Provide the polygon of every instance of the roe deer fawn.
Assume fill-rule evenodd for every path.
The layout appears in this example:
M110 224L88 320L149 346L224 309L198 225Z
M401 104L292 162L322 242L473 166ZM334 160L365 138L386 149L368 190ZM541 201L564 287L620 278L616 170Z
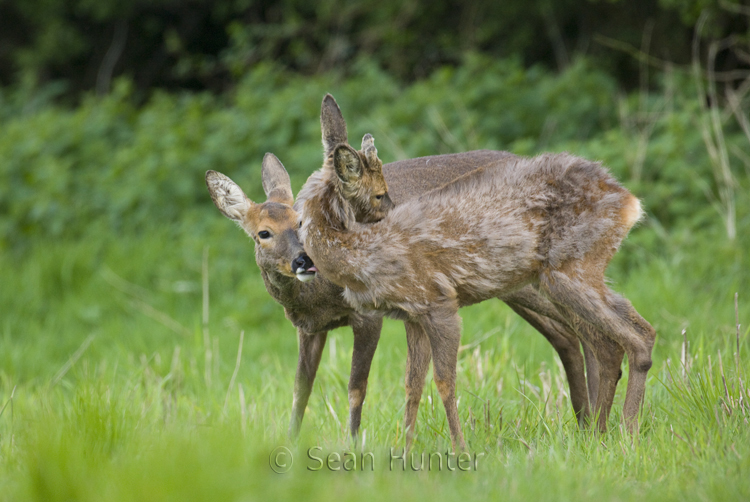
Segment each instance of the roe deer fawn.
M380 315L357 314L342 298L342 289L321 277L312 283L301 285L290 277L311 280L315 274L309 271L312 263L299 256L302 248L297 236L298 217L292 206L292 191L288 175L276 157L268 153L263 162L262 181L268 200L265 204L253 204L230 178L214 171L206 172L206 182L214 203L224 215L238 223L255 241L256 261L269 294L284 307L286 315L298 330L299 354L289 435L296 436L300 427L329 329L352 325L354 341L349 389L349 424L352 437L357 435L372 357L378 342L381 324ZM577 339L551 304L530 286L501 299L546 337L561 357L570 388L571 403L580 422L589 414L584 366ZM471 171L495 163L510 153L483 150L458 154L432 156L395 162L383 166L383 174L391 189L390 193L397 204L441 186ZM406 422L412 430L430 357L428 346L420 355L419 337L410 334L411 325L407 325L407 340L417 340L409 351L410 363L407 369L407 400ZM334 99L328 95L321 114L324 143L328 149L347 139L346 124ZM362 212L356 216L359 221L372 222L382 218L393 206L387 199L376 211L371 204L361 204ZM589 376L590 399L595 402L597 371L593 367L595 361L584 348ZM290 269L288 262L299 257Z
M596 400L599 430L605 430L624 352L628 352L630 372L623 414L631 430L637 429L637 417L643 398L655 332L627 301L610 290L604 281L604 271L618 246L641 216L640 203L598 164L566 154L542 155L531 159L511 156L474 171L445 186L397 206L376 223L359 224L355 215L363 209L352 202L376 185L387 188L372 137L367 134L359 152L343 142L331 148L322 169L311 175L297 198L303 215L299 234L314 264L328 280L344 288L345 298L359 310L379 310L410 325L409 355L425 359L424 353L432 353L434 379L446 411L453 447L465 448L455 401L455 373L460 334L459 307L492 298L508 296L530 285L545 296L568 325L573 327L598 360L599 387ZM423 373L411 381L423 386Z
M515 156L507 152L484 150L463 153L423 157L385 164L382 169L386 186L376 177L370 177L371 183L361 183L348 201L355 210L354 219L360 223L378 222L392 208L391 199L398 204L445 185L474 170L499 163ZM580 425L584 425L590 418L590 403L596 403L598 388L598 372L597 361L588 345L584 344L586 371L575 332L550 302L530 285L499 298L544 336L558 353L564 368L570 389L571 404ZM429 346L421 343L419 335L412 341L411 331L407 323L408 360L405 382L407 394L404 428L407 432L405 443L410 444L423 387L430 360ZM339 144L348 144L347 126L340 109L332 96L328 94L324 97L321 107L321 124L324 158L328 157Z

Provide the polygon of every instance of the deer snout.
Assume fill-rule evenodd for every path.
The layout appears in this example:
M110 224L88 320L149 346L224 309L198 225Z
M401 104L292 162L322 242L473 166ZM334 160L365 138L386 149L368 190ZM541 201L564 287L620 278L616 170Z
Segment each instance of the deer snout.
M303 271L313 266L312 260L306 254L302 254L294 259L292 262L292 272L297 274L300 269Z
M291 265L292 271L300 281L307 282L315 278L317 270L309 256L306 254L302 254L293 259Z

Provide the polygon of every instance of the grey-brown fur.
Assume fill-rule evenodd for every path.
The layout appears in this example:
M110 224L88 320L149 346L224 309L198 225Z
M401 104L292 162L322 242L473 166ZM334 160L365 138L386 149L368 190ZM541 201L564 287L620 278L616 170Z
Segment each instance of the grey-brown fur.
M363 140L362 150L369 153L364 164L358 162L358 153L350 147L339 149L339 160L346 159L336 172L339 181L348 180L352 174L367 175L367 183L341 184L342 194L348 201L357 222L374 222L382 219L391 208L389 195L398 203L440 187L478 169L496 164L501 160L513 157L511 153L484 150L455 154L419 158L388 164L383 167L384 179L376 172L370 172L370 167L380 166L372 137L367 134ZM598 389L598 369L592 353L585 345L586 366L589 370L588 381L584 372L584 365L575 331L548 300L530 286L499 298L547 338L561 358L569 384L571 403L580 424L586 424L590 416L590 402L596 402ZM413 351L425 346L417 342L412 346L413 337L406 333L409 346L405 384L407 392L405 419L406 443L410 444L414 431L416 415L431 354L417 354ZM336 142L345 137L346 125L340 110L332 96L326 94L321 107L321 126L326 158L332 157ZM347 214L337 215L334 209L334 217L346 222ZM381 201L373 195L384 194ZM335 221L327 222L337 228Z
M604 269L624 237L640 216L640 203L598 164L566 154L544 155L531 159L512 156L466 175L451 184L400 205L378 222L365 225L356 222L354 209L344 194L362 190L345 186L351 182L370 184L381 175L380 161L372 162L374 146L367 140L358 154L362 178L352 181L337 176L338 150L354 151L346 144L337 145L321 170L312 175L297 198L304 214L300 233L306 249L320 271L333 282L345 288L346 299L359 310L379 310L421 328L418 338L428 338L434 367L434 378L445 406L454 446L465 447L455 404L455 367L460 334L459 307L494 297L503 297L530 286L544 294L569 326L573 326L598 362L599 377L596 409L600 412L599 427L604 429L619 374L623 350L628 352L631 365L624 414L630 428L637 428L637 416L642 399L655 334L652 327L636 313L628 301L612 292L604 283Z
M414 198L414 194L422 194L451 182L467 173L483 167L489 166L502 159L512 156L509 152L485 150L479 150L463 153L439 155L404 160L384 165L383 170L388 186L388 192L393 202L398 205L409 199Z

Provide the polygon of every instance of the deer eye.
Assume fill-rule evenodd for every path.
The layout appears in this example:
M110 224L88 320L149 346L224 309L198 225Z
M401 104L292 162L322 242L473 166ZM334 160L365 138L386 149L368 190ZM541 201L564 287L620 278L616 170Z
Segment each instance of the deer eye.
M265 231L262 231L258 232L258 237L262 239L266 239L270 237L271 236L270 232L263 230Z
M381 200L384 196L384 194L378 194L380 195L376 195L375 198L377 200Z

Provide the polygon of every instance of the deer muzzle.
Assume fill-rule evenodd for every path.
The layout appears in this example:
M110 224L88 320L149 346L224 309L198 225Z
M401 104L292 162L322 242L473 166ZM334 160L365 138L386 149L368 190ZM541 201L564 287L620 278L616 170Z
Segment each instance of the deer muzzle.
M317 272L317 269L310 258L307 254L302 254L292 260L291 267L292 271L296 276L297 279L303 282L308 282L314 279Z

